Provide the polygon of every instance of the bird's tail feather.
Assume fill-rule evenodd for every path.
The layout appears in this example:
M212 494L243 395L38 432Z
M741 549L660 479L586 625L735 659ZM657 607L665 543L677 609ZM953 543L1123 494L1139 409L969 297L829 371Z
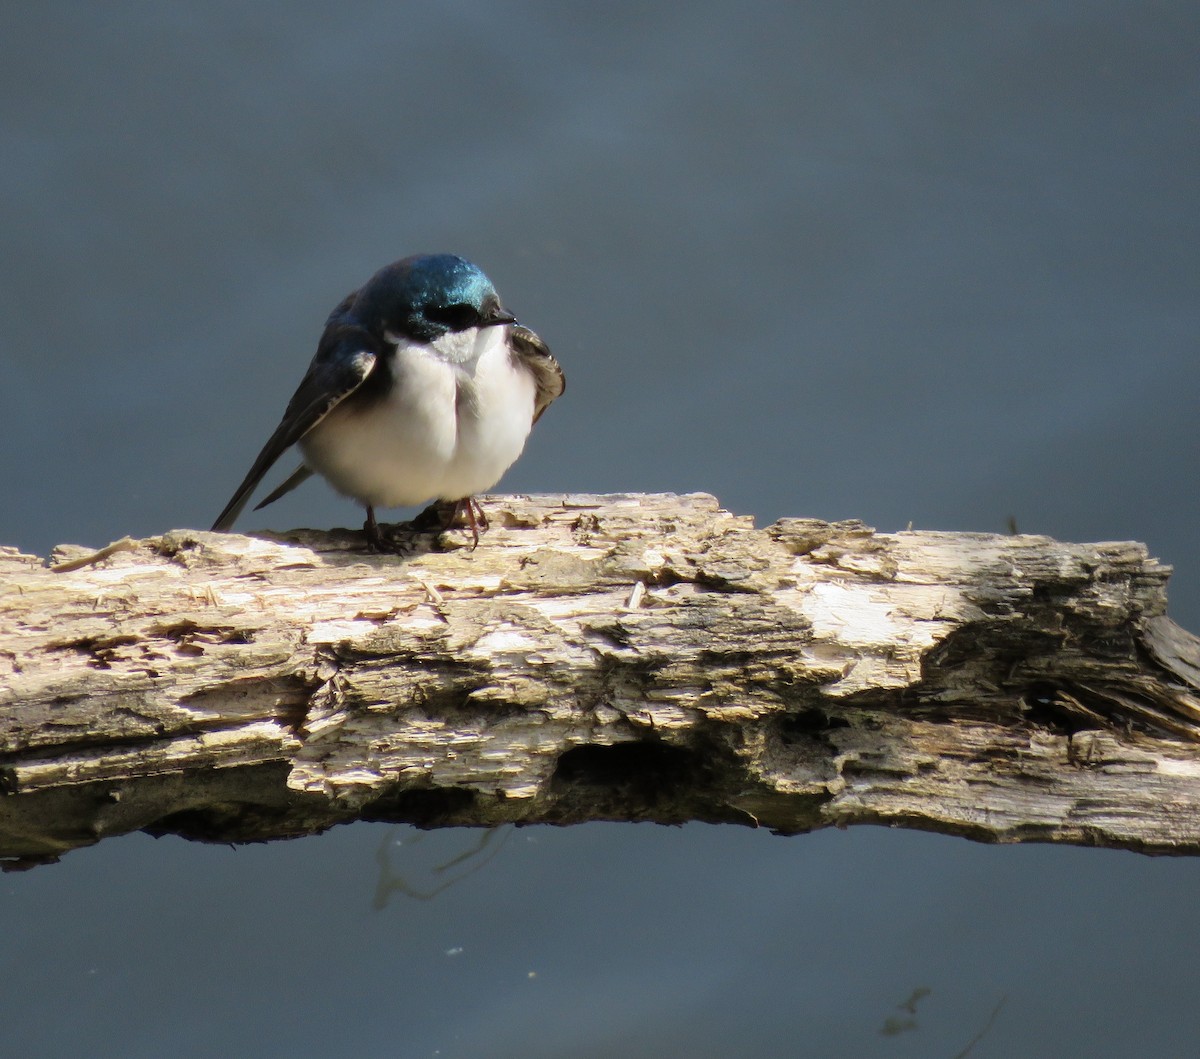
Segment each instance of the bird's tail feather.
M213 531L228 533L244 509L263 473L259 469L257 475L253 472L247 478L213 525ZM253 509L258 510L283 496L306 480L313 472L303 464Z
M303 483L314 473L311 469L302 464L283 482L255 506L254 510L258 510L277 500Z

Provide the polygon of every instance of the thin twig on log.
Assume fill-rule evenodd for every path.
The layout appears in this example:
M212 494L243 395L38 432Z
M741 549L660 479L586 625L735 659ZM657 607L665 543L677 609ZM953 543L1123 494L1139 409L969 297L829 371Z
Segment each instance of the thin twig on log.
M612 820L745 822L788 833L867 822L922 828L994 841L1061 841L1175 854L1200 852L1200 642L1165 617L1166 569L1136 543L1064 544L1043 537L917 532L877 533L864 525L789 518L762 530L703 495L501 496L485 499L492 526L476 551L461 547L462 535L414 536L409 556L365 554L358 533L305 531L251 537L179 530L98 559L67 548L57 574L32 557L0 549L0 857L15 868L136 828L220 842L300 836L352 819L407 821L426 826Z

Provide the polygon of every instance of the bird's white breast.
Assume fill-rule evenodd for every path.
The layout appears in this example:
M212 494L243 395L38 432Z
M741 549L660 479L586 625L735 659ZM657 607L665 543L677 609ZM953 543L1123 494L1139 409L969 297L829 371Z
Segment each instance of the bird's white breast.
M366 504L383 507L413 505L433 499L456 500L491 488L521 453L532 423L535 389L533 376L511 358L506 325L447 334L429 345L401 340L392 356L391 369L395 382L389 395L364 406L351 397L337 406L299 442L308 466L326 478L335 489Z

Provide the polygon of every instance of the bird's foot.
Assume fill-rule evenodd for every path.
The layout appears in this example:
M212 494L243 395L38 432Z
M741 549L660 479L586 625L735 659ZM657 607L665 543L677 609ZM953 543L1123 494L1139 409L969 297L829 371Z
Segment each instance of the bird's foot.
M406 554L413 551L413 544L410 535L399 536L395 531L399 527L379 524L375 516L373 507L367 506L367 516L363 528L367 551L380 554Z
M472 551L478 545L480 532L488 529L489 524L485 512L474 497L467 497L452 501L437 501L431 504L412 520L411 526L418 530L436 530L440 532L455 528L469 528L472 535Z
M385 551L385 539L376 519L373 507L367 505L366 509L367 515L363 528L363 533L366 541L367 551L372 552L380 552Z
M486 514L474 497L466 497L455 501L437 501L429 505L410 521L393 525L381 524L377 521L372 507L368 507L363 529L367 550L374 553L401 554L409 553L414 550L413 534L430 533L440 534L455 528L469 529L472 537L471 551L477 547L481 532L490 528Z

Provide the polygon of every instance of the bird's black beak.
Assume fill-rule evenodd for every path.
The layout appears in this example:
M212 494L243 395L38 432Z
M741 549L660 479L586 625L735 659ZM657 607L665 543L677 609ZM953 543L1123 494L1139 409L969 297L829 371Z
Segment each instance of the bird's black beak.
M484 313L480 325L484 327L518 323L516 317L500 306L495 306Z

